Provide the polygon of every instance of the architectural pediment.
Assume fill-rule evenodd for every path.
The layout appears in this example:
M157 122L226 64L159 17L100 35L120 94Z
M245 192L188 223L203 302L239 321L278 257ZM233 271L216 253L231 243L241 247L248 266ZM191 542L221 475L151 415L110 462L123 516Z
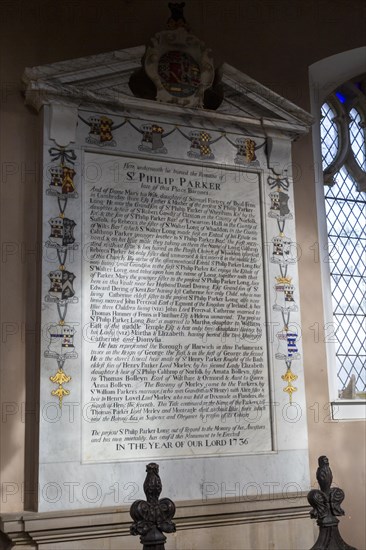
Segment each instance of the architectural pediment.
M135 47L26 69L23 76L26 102L38 110L45 104L54 103L78 107L104 105L113 110L145 104L144 108L163 111L169 108L169 104L135 97L130 89L129 82L132 74L141 67L141 60L145 53L145 46ZM225 62L216 72L220 74L224 98L217 110L198 109L202 116L206 111L210 116L241 119L246 123L251 119L268 128L276 128L296 135L306 132L313 121L313 117L300 108ZM197 109L175 106L183 112L197 112Z

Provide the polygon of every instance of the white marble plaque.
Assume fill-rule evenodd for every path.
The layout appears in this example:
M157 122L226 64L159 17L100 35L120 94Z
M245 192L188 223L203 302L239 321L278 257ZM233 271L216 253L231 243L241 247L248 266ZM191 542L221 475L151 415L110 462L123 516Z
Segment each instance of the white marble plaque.
M130 74L140 65L142 47L26 70L25 81L27 102L42 111L43 123L42 332L40 342L39 438L37 507L40 512L125 505L131 484L143 479L143 462L154 460L160 464L165 494L176 501L222 498L246 495L246 484L255 481L260 496L270 488L287 495L289 480L296 490L309 490L307 427L297 255L290 142L308 130L312 117L227 64L222 65L226 97L218 110L188 109L128 96ZM118 72L122 94L106 94L106 90L113 90ZM249 105L246 91L255 90ZM144 498L141 490L130 499ZM91 77L85 85L85 70Z
M84 462L137 460L242 454L272 451L272 443L266 327L260 179L257 173L196 165L86 152L84 156L82 309L83 337L82 361L84 418L82 436L82 458Z

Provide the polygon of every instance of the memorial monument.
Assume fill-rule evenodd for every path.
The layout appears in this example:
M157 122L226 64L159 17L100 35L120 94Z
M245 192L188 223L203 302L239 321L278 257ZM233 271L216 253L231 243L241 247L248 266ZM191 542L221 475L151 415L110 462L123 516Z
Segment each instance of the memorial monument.
M309 130L311 116L226 63L216 68L213 53L190 32L181 5L173 5L167 29L155 35L146 47L138 47L25 70L23 79L27 104L39 110L42 122L43 204L43 240L38 453L35 468L39 488L28 504L37 512L59 512L127 505L142 494L141 461L160 462L167 494L177 501L209 502L222 496L222 488L234 487L240 498L257 498L266 486L274 494L298 495L309 490L308 457L298 284L296 231L292 183L291 142Z

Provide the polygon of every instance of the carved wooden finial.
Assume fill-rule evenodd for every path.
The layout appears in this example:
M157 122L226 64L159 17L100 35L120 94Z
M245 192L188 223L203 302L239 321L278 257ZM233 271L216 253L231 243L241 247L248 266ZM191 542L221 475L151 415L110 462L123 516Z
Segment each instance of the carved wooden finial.
M134 522L130 528L131 535L140 535L140 540L143 545L143 550L164 550L164 546L166 538L163 532L168 533L175 532L176 528L172 520L175 513L175 504L168 498L159 499L162 489L162 485L159 473L159 466L155 463L149 463L146 468L147 474L143 486L146 497L146 501L142 500L138 500L133 503L130 509L130 514Z
M333 477L328 458L324 455L319 457L318 462L318 468L316 473L316 477L321 490L315 489L310 491L307 496L309 504L313 507L310 513L311 518L316 518L320 531L317 541L311 550L357 550L346 544L339 533L338 526L339 521L337 517L345 514L341 506L345 496L342 489L335 487L331 487Z

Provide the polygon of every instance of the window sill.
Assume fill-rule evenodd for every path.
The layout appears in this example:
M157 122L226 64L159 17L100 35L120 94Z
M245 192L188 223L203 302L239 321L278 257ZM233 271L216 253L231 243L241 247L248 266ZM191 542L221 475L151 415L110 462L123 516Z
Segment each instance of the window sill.
M342 420L366 420L366 400L362 399L346 400L344 399L331 402L332 418L337 421Z

